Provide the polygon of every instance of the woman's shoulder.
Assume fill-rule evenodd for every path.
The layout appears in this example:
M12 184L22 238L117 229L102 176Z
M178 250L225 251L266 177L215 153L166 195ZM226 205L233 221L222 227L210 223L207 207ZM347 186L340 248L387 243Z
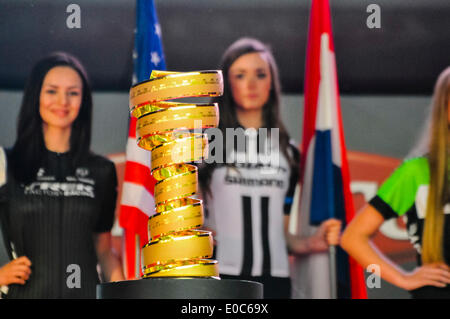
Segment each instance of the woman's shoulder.
M424 155L423 156L411 157L407 158L403 160L403 164L414 165L421 165L428 164L428 156Z
M403 161L393 172L387 180L385 184L391 185L401 185L405 184L418 186L420 185L429 183L429 165L428 158L424 156L419 157L408 158Z
M421 172L426 173L429 171L429 161L427 156L421 156L419 157L408 158L404 160L403 160L398 169L401 169L405 171L412 172L417 175L417 172Z

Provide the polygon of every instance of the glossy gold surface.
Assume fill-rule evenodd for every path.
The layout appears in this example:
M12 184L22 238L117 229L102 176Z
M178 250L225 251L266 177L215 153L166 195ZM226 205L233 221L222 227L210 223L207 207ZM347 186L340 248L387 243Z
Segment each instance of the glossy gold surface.
M130 89L130 114L137 118L137 141L139 146L151 152L151 173L157 181L154 194L156 206L154 215L149 218L148 225L150 242L142 248L142 257L144 277L168 277L175 276L198 277L218 277L219 273L217 261L207 259L213 256L213 239L210 232L198 230L204 223L202 201L192 197L197 191L197 167L188 163L206 158L208 149L208 138L201 130L217 126L219 121L218 105L214 103L205 104L181 103L166 101L185 97L218 96L223 93L223 83L221 71L176 72L162 71L153 71L150 80L139 83Z

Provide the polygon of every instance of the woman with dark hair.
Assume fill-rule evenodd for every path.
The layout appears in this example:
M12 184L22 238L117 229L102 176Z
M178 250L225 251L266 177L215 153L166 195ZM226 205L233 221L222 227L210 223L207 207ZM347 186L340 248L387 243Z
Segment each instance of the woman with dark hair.
M95 298L96 285L99 281L97 270L98 262L105 280L123 280L121 265L111 248L111 230L114 220L117 181L114 163L90 152L92 105L92 95L85 70L76 58L66 53L58 52L40 60L33 68L26 85L19 115L16 143L7 153L6 184L1 188L4 200L0 205L0 214L5 240L10 246L9 254L12 261L0 269L0 285L9 285L8 298Z
M379 189L377 193L347 227L342 238L341 246L364 267L374 263L379 266L381 277L399 287L409 291L414 298L450 298L450 248L450 222L449 218L450 206L450 101L450 67L447 67L440 75L436 83L432 100L431 114L425 135L421 138L420 156L406 159L384 183ZM390 262L381 252L371 245L370 240L386 219L399 217L406 216L408 236L417 252L418 267L411 272L406 272Z
M340 222L333 219L324 222L313 236L306 238L294 237L288 233L288 221L295 188L298 181L299 150L290 142L289 136L281 120L280 111L280 83L276 63L268 47L256 39L242 38L231 45L226 51L222 59L222 67L224 82L224 95L215 99L220 108L220 120L219 127L225 138L225 149L223 163L212 163L200 168L199 175L206 211L205 226L215 232L217 243L216 252L221 278L228 278L259 281L264 284L264 298L289 298L291 294L291 286L289 274L288 251L297 254L307 254L327 250L329 244L336 245L339 239ZM235 132L244 132L242 136L249 141L246 145L258 145L253 150L234 148L235 135L226 134L230 129Z

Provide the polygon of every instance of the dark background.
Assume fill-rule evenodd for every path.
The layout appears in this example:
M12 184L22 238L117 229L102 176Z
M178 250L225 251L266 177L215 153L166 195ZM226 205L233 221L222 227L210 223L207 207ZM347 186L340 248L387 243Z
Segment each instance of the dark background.
M450 0L397 0L393 1L343 0L330 0L340 89L343 94L430 94L436 77L450 61ZM111 91L128 91L131 83L132 66L133 32L135 24L135 1L129 0L0 0L0 89L23 89L24 81L33 63L39 58L54 50L66 50L78 56L88 69L95 89ZM222 53L226 47L239 37L245 35L256 37L271 45L279 65L284 93L301 93L303 89L303 80L310 1L302 0L207 0L155 0L157 11L162 29L162 36L168 69L180 71L217 68ZM69 29L66 25L66 8L71 2L81 6L81 29ZM381 29L368 29L366 19L371 13L366 12L367 6L372 3L378 4L381 9Z

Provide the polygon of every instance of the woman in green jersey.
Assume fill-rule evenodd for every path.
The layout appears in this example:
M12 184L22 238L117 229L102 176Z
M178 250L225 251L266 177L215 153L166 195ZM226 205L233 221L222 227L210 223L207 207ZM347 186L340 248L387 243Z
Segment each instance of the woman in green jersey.
M450 246L450 67L447 67L440 75L436 83L433 96L429 130L427 131L426 150L423 155L404 161L379 189L377 193L348 226L342 237L341 246L364 267L374 264L379 266L381 278L399 287L410 291L413 298L450 298ZM407 217L407 229L409 238L417 251L418 266L411 272L406 272L392 263L379 251L371 245L370 240L386 219L399 217L404 215Z

